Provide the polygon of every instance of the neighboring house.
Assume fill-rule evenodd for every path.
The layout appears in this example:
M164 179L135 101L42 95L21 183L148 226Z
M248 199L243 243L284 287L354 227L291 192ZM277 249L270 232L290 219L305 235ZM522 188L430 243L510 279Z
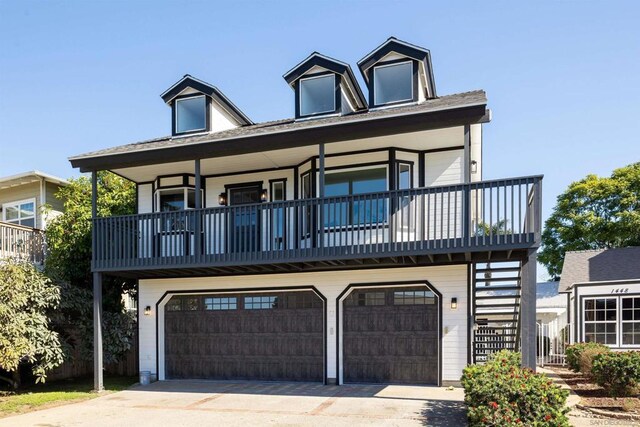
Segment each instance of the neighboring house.
M545 323L550 323L559 318L564 318L568 320L567 303L567 297L565 293L559 293L559 281L551 281L549 282L542 282L537 284L537 291L536 295L537 299L536 306L536 317L538 322Z
M27 257L36 262L41 262L43 258L43 241L42 230L46 229L47 222L63 211L63 201L54 196L61 187L68 185L67 181L61 178L38 171L31 171L10 176L0 178L0 259L10 257ZM50 208L45 210L45 205Z
M171 109L172 135L72 157L69 161L83 172L90 172L95 186L97 170L110 170L137 183L138 215L94 219L93 264L96 310L100 305L102 276L108 274L139 279L139 321L140 369L157 375L160 380L186 378L317 381L328 383L365 382L445 384L458 381L465 366L500 348L521 348L526 365L535 367L535 254L540 242L541 175L483 181L482 126L490 120L485 93L480 90L438 97L429 51L391 37L357 63L368 90L363 92L349 64L315 52L283 75L294 95L295 118L255 124L217 88L187 74L160 96ZM96 389L101 386L101 338L96 329ZM478 341L477 332L491 330Z
M616 349L640 349L640 246L614 249L566 252L560 283L561 290L570 294L569 312L573 331L571 342L598 342Z
M566 293L559 292L559 281L551 281L549 282L542 282L537 284L537 291L536 314L538 342L538 363L542 365L547 364L564 364L565 359L564 355L566 346L569 342L568 298Z

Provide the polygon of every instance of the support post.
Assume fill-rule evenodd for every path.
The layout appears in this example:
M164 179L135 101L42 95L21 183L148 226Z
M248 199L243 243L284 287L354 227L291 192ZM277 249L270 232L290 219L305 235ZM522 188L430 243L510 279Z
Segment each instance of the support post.
M470 188L468 184L470 183L470 154L471 138L470 125L464 125L464 149L463 162L464 166L463 171L463 182L466 184L463 192L463 204L462 208L463 228L462 232L463 246L470 246L471 226L472 222Z
M102 330L102 273L93 272L93 310L94 332L94 391L99 392L104 391L103 372L103 353ZM91 202L92 210L92 254L96 247L96 235L95 220L97 217L97 192L98 194L97 171L92 171L92 198Z
M202 193L200 165L200 159L196 159L195 162L195 208L198 209L202 208Z
M196 159L194 167L195 173L195 207L196 211L193 215L194 222L193 226L194 236L194 247L192 250L192 255L199 257L202 253L202 230L201 212L199 211L202 207L202 191L200 159Z
M318 156L319 175L318 179L319 183L319 197L322 199L325 195L325 144L320 142L319 147L319 158ZM324 247L324 204L321 203L319 207L319 221L318 228L317 232L319 233L319 247Z
M537 344L536 335L536 266L537 258L535 250L530 250L528 256L523 260L521 268L521 286L520 309L520 315L522 366L530 368L535 371L536 367Z

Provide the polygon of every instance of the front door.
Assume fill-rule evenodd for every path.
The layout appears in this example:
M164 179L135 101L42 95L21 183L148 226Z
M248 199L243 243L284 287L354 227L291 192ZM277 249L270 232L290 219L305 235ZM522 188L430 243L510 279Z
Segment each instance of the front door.
M262 191L261 186L257 185L241 187L229 189L229 197L230 205L234 207L230 216L230 229L228 246L230 252L254 252L260 250L260 219L259 210L260 196Z

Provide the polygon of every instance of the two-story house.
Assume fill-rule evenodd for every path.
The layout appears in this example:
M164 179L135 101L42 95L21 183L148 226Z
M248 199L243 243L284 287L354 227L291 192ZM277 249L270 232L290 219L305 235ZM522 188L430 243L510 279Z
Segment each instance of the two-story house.
M7 258L25 258L37 263L43 262L44 253L44 241L42 232L46 227L48 221L63 212L63 201L55 196L60 188L69 184L65 179L38 171L32 171L0 178L0 259Z
M216 87L187 74L160 95L171 111L172 135L71 157L71 165L91 174L96 189L96 171L109 170L137 183L138 213L131 216L94 218L93 255L96 324L100 326L101 284L105 274L139 279L139 329L140 369L157 375L160 380L193 378L316 381L332 384L368 382L442 384L458 381L465 366L500 348L521 348L526 366L535 366L535 254L540 238L541 176L483 181L482 126L491 120L484 91L479 90L443 96L437 95L430 51L391 37L356 63L366 86L364 91L349 64L315 52L283 75L293 94L294 118L256 124ZM101 388L101 327L96 328L96 388Z

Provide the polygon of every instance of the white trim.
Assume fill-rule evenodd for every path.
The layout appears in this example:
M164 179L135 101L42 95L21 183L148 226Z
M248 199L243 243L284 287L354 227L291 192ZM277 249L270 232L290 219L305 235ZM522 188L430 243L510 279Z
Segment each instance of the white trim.
M406 61L389 64L374 65L373 68L374 85L373 89L374 93L374 106L383 105L387 105L393 103L394 107L400 105L396 103L405 103L414 102L413 95L414 90L413 73L413 64L414 60L408 60ZM377 91L375 87L377 79L376 74L377 69L382 68L386 68L400 66L400 65L409 64L411 67L410 77L411 87L411 96L408 98L399 100L395 100L379 104L377 100Z
M323 75L300 78L298 94L299 108L298 114L303 117L308 118L316 118L325 113L334 113L336 109L335 89L336 81L336 74L332 72L331 74L323 74ZM327 78L332 77L332 100L333 108L327 110L314 112L307 114L302 115L303 107L302 86L302 82L310 80Z
M391 37L388 39L368 54L357 63L358 67L364 62L365 62L378 51L389 43L394 42L420 51L429 55L430 51L426 49L416 45L400 40L394 37ZM402 55L405 56L407 55Z
M202 94L203 95L198 95L190 96L178 99L175 100L174 112L175 128L175 134L181 134L190 133L191 137L191 132L206 131L207 117L207 102L206 95ZM202 98L205 100L204 107L204 127L200 128L181 131L178 130L179 125L178 118L178 103L185 101L196 99L197 98Z
M11 181L30 177L39 178L44 178L46 181L61 185L67 185L70 183L68 181L62 178L52 175L36 170L32 171L26 172L0 178L0 184ZM20 185L19 183L15 185Z
M317 52L314 52L311 54L303 60L293 67L283 75L283 78L286 78L293 71L309 60L314 57L319 57L327 60L331 62L337 63L345 67L350 68L349 64L339 60L327 56Z
M640 320L630 320L624 321L622 314L622 299L627 298L640 298L640 294L613 294L609 295L586 295L582 297L582 305L580 314L581 320L581 340L586 343L586 324L616 324L616 344L604 344L611 348L620 349L637 349L640 345L640 344L623 344L623 324L625 323L629 324L640 323ZM597 300L600 299L614 299L616 302L616 320L588 321L585 320L585 308L587 300Z
M22 225L21 222L24 219L33 219L34 223L33 228L37 227L36 220L37 222L37 215L38 207L35 196L34 198L25 199L11 202L3 203L2 206L2 219L3 221L11 224ZM33 203L33 216L21 217L21 212L20 205L28 203ZM6 219L7 207L13 207L18 206L18 218L11 220Z

